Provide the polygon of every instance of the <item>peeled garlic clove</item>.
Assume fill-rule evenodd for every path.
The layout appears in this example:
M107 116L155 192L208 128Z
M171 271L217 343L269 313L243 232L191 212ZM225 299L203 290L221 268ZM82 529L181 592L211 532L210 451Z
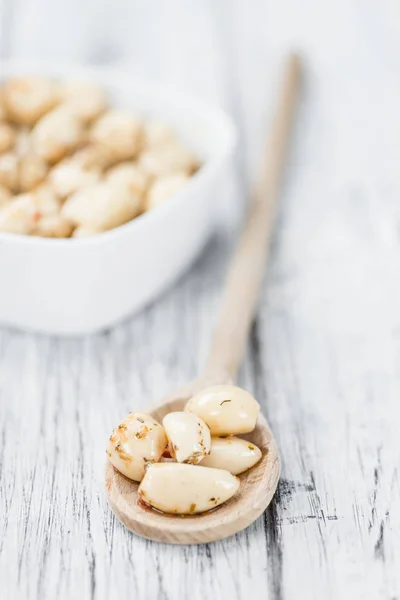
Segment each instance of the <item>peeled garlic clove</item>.
M148 192L146 200L146 211L155 208L172 196L183 187L189 178L189 176L183 173L178 173L172 175L161 177L156 180Z
M58 215L62 204L60 198L55 193L52 187L45 183L28 194L27 195L31 198L39 217Z
M15 122L27 125L32 125L38 121L43 115L53 108L58 103L59 99L58 87L56 83L48 79L39 77L30 76L28 77L15 77L9 80L4 84L3 91L3 102L8 117Z
M251 468L261 459L262 455L261 450L254 444L243 439L233 436L229 436L225 438L217 437L211 437L211 452L202 460L202 466L210 467L227 470L233 474L237 475Z
M0 154L9 150L14 146L16 139L16 133L13 127L7 123L0 122Z
M19 234L30 234L34 229L38 220L38 214L30 194L23 194L14 197L12 201L8 203L0 209L0 231Z
M133 218L140 212L141 204L141 198L131 193L127 186L120 185L109 182L101 182L103 183L87 187L76 192L67 199L62 209L63 216L78 226L82 225L100 231L105 231L116 227L125 223Z
M186 405L185 410L196 414L202 418L210 429L212 435L231 435L250 432L255 428L260 408L258 403L250 393L238 387L230 385L220 385L208 388L200 392L191 398Z
M0 184L0 208L5 205L9 203L12 197L12 195L9 189L4 186Z
M115 161L133 158L137 155L140 149L142 134L142 126L140 121L131 114L116 110L112 110L107 112L96 121L93 126L90 133L90 139L93 143L103 145L109 148L115 157Z
M95 84L81 81L70 81L63 84L61 91L63 102L66 105L80 118L85 122L89 122L99 117L104 112L107 107L107 98L105 90Z
M154 177L160 177L179 172L185 173L189 175L195 172L198 168L198 164L193 154L176 140L171 143L161 145L145 151L141 154L138 163L139 167L148 174Z
M93 185L83 190L79 190L70 196L65 202L61 210L62 215L78 226L90 226L92 220L97 209L97 199L101 199L102 188L97 185Z
M81 238L88 237L101 233L101 229L100 231L89 227L83 226L79 226L73 231L72 236L74 238Z
M84 139L84 131L83 124L75 114L67 108L62 106L45 115L35 126L32 131L32 145L35 152L46 160L52 164L57 162L78 146Z
M0 184L4 186L13 192L17 191L18 187L18 158L16 154L12 153L8 153L0 155Z
M174 143L176 141L176 137L174 132L170 126L161 121L152 120L145 124L144 131L144 148L147 149L152 149L152 148Z
M176 463L167 462L151 465L147 470L138 490L138 495L141 501L167 514L191 515L201 513L216 507L230 499L239 488L240 480L227 471L199 466Z
M169 443L169 449L171 456L181 463L197 464L210 452L211 439L210 432L207 426L202 419L192 413L178 412L173 412L166 415L163 420L163 424Z
M73 229L73 225L68 221L58 214L52 215L44 216L38 220L37 224L32 233L34 235L51 238L66 238L70 237Z
M108 168L116 162L115 157L109 148L100 144L90 144L85 147L74 154L74 162L79 163L84 169L91 170L93 169L102 171Z
M126 163L121 163L110 169L107 173L106 180L114 184L120 184L129 188L132 193L140 197L142 197L146 189L148 182L148 176L144 173L133 163L125 162Z
M38 155L33 153L28 153L21 157L18 163L18 175L20 191L25 192L31 191L44 181L48 171L48 166L46 161Z
M80 189L96 183L100 180L100 171L86 169L78 162L73 159L65 159L65 160L56 165L49 173L49 180L52 186L59 197L64 199Z
M45 218L58 216L60 211L61 203L59 199L48 185L44 184L33 191L29 193L21 194L16 196L1 209L0 214L0 231L5 231L15 233L45 235L46 221L41 221ZM37 233L38 228L40 223L43 223L43 233ZM72 229L71 225L67 225L70 232ZM63 236L53 235L50 237L65 237ZM62 229L65 231L66 227Z
M145 468L150 464L158 461L161 457L167 445L167 439L163 428L154 418L147 414L143 413L130 413L112 433L106 451L109 458L114 467L124 475L130 479L137 481L141 481L145 473Z
M16 138L14 150L15 154L21 159L27 154L31 152L31 142L30 131L29 127L19 127L16 132Z

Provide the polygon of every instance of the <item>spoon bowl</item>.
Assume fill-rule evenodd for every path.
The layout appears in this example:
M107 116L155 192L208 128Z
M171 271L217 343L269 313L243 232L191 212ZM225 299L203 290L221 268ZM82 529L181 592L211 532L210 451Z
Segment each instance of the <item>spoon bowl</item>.
M262 453L262 458L255 466L240 475L240 488L230 500L213 510L194 516L180 516L164 514L138 502L138 484L119 473L107 459L105 482L109 504L116 516L129 530L141 536L155 541L179 544L195 544L211 542L228 537L245 528L261 515L271 501L279 481L280 463L277 446L266 419L260 414L254 431L241 437L258 446ZM183 410L187 399L178 398L163 404L148 412L158 421L162 422L163 417L170 412Z

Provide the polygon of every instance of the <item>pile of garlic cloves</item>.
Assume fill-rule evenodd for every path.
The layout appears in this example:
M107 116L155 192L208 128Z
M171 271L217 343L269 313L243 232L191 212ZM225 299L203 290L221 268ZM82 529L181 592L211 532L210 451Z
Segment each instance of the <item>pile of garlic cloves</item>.
M253 431L256 425L260 407L252 395L240 388L230 385L221 385L208 388L193 396L187 403L184 410L166 414L161 424L147 413L130 413L114 430L109 440L106 452L113 466L126 477L139 483L138 496L141 502L164 513L180 515L195 515L213 509L230 499L239 489L240 479L236 476L253 467L262 457L261 450L254 444L237 436Z
M182 188L199 167L196 157L181 141L169 125L156 119L147 120L129 111L110 106L107 91L94 83L79 81L63 81L37 76L17 76L0 84L0 232L55 238L82 238L113 229L162 204Z

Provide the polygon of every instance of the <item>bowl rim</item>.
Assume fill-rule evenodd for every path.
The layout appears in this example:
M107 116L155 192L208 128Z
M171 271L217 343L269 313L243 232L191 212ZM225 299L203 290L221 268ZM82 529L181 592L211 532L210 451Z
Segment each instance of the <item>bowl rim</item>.
M0 232L0 244L19 244L46 247L65 247L72 250L83 245L96 245L111 242L116 238L131 235L135 230L139 230L152 221L162 220L168 211L173 210L183 202L188 191L197 189L202 181L212 177L213 173L219 170L220 166L234 151L238 137L237 127L225 110L200 99L177 87L163 84L131 75L127 67L109 66L89 66L70 62L66 63L44 60L0 59L0 82L8 77L22 73L50 76L54 72L54 77L73 75L77 81L84 76L93 77L93 81L97 80L107 86L112 80L116 81L127 80L130 87L135 87L168 99L178 98L180 103L187 104L194 111L206 115L210 122L218 123L224 133L225 139L220 150L212 157L206 159L197 172L191 176L182 189L175 193L171 199L150 211L145 212L127 222L113 229L90 236L79 238L48 238L8 232Z

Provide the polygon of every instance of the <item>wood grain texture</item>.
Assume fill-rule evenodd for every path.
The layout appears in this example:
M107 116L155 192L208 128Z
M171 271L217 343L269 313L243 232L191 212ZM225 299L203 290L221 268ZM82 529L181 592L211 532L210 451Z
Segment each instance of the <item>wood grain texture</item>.
M400 597L399 366L400 344L400 177L399 172L400 136L398 38L386 30L385 2L342 0L322 4L316 0L204 2L104 2L0 0L0 52L5 56L54 56L59 58L125 64L137 73L176 84L223 105L241 125L240 161L232 180L239 192L244 190L261 148L281 56L290 44L301 48L306 58L307 76L296 139L260 311L254 325L238 384L257 394L277 439L284 466L278 494L266 513L249 528L233 538L213 544L178 548L147 542L130 534L112 518L103 494L104 445L111 428L130 410L139 408L195 375L207 353L232 234L216 238L191 271L168 293L135 318L103 335L66 341L4 330L0 334L0 577L2 597L18 600L104 599L130 596L143 600L247 598L250 590L269 600L332 599L392 600ZM232 223L239 197L227 194L225 220Z

